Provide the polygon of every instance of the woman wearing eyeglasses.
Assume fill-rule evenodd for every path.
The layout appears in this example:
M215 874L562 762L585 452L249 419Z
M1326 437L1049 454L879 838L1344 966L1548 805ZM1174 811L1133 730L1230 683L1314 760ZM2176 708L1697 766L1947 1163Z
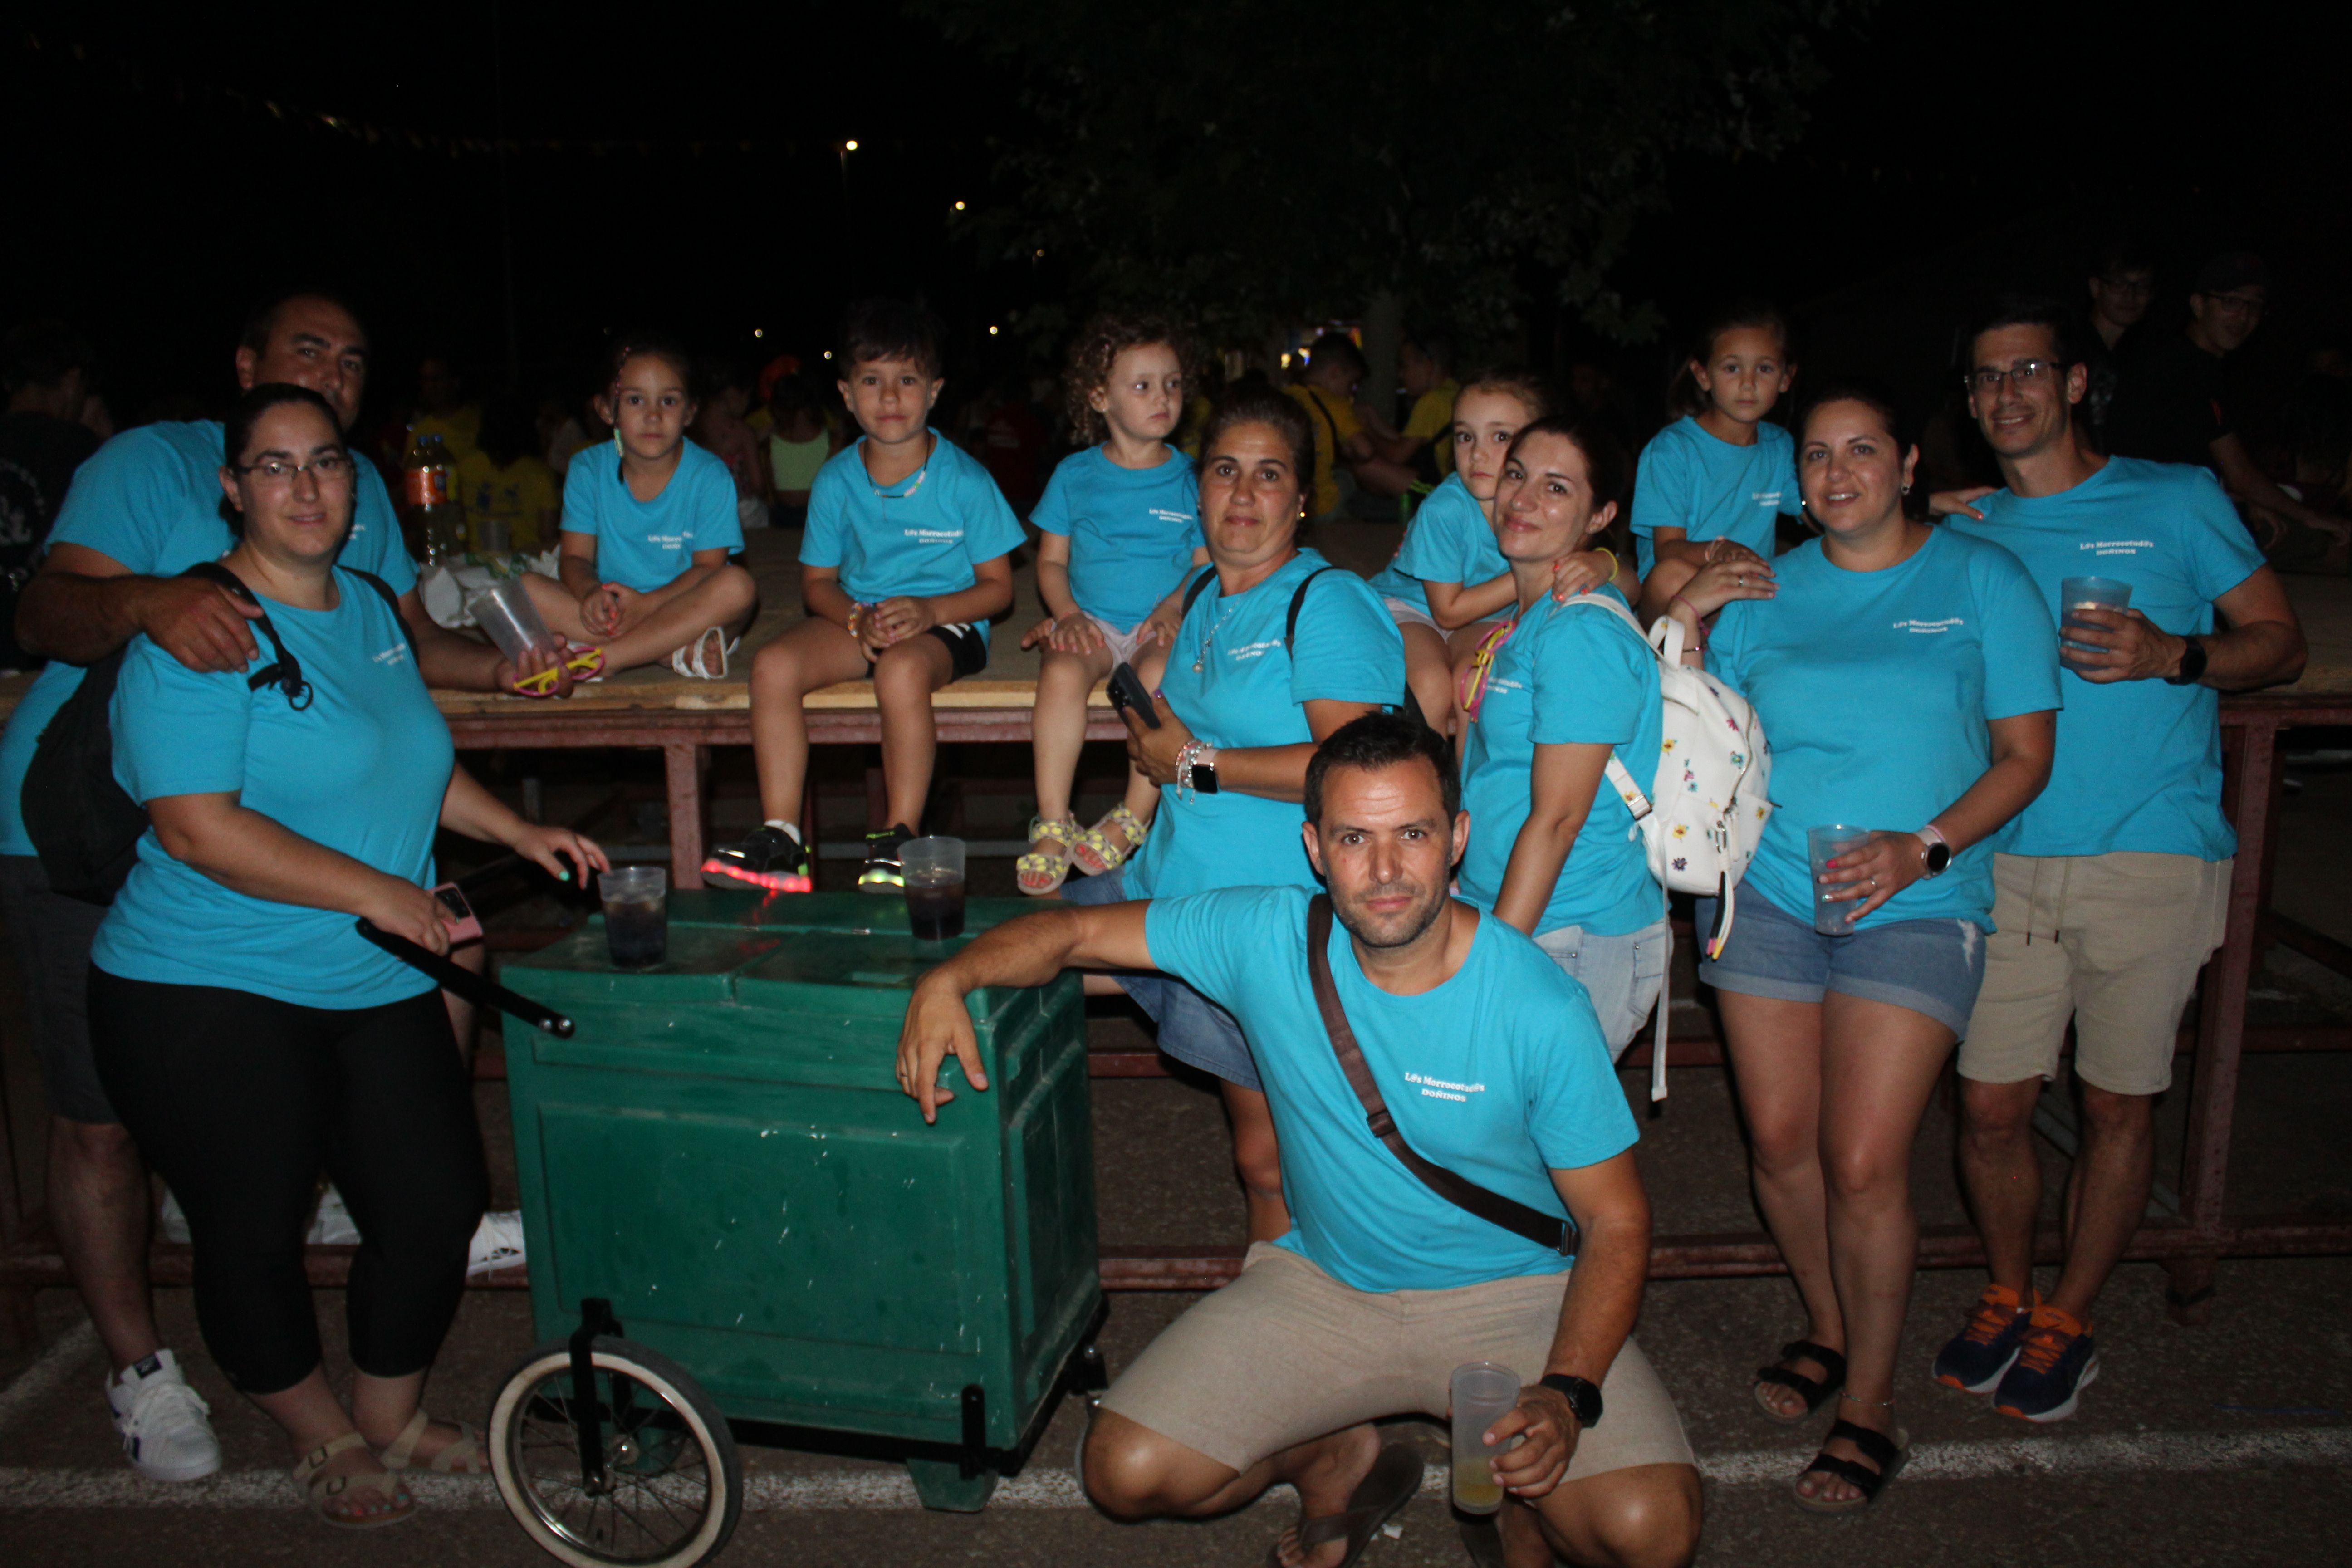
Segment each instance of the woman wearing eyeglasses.
M223 511L238 541L223 563L248 587L299 674L289 674L268 644L249 671L192 671L142 634L125 648L110 710L114 774L152 824L93 944L89 1016L100 1077L123 1123L188 1214L194 1252L195 1305L207 1346L230 1382L285 1428L314 1508L332 1524L388 1524L414 1511L400 1468L479 1473L488 1462L471 1432L423 1415L422 1383L454 1314L488 1184L468 1081L434 982L363 941L355 916L440 953L451 942L431 887L436 826L509 847L558 875L605 866L597 846L572 832L529 825L456 766L448 729L427 695L388 591L335 562L353 521L353 466L331 408L314 392L271 383L247 392L226 425ZM333 1177L362 1234L346 1297L353 1378L348 1412L329 1385L303 1263L304 1231L320 1171Z

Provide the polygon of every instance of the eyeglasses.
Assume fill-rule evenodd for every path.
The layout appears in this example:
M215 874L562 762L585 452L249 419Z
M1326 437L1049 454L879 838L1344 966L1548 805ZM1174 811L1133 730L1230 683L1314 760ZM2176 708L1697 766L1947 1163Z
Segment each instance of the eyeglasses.
M2037 359L2015 361L2008 369L1981 365L1963 376L1964 384L1979 395L1996 395L2005 382L2014 382L2021 390L2035 385L2063 380L2068 367L2057 362Z
M2210 294L2205 296L2209 303L2229 312L2251 316L2261 314L2265 308L2265 302L2262 298L2237 294Z
M339 450L320 453L303 464L278 458L266 458L253 464L234 466L235 471L255 477L260 482L272 486L290 484L295 476L307 471L320 484L348 481L352 472L352 461L347 453Z
M2154 279L2144 277L2117 277L2106 276L2099 279L2100 284L2109 292L2126 297L2138 298L2152 295L2155 289Z

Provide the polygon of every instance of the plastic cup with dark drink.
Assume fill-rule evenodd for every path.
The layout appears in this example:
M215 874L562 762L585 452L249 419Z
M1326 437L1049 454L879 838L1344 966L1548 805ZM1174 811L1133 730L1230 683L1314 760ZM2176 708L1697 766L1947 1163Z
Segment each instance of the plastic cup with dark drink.
M612 961L616 967L627 969L645 968L663 963L667 954L667 869L657 866L620 867L601 874L599 885Z
M966 844L959 838L933 837L907 841L899 851L911 931L918 941L940 942L961 935L964 928Z
M2089 630L2104 630L2087 621L2074 619L2073 612L2085 607L2120 612L2129 608L2133 586L2126 582L2098 577L2067 577L2061 582L2061 626L2077 626ZM2065 649L2086 653L2106 651L2067 638L2061 646Z
M1833 891L1846 891L1854 882L1865 879L1857 874L1841 873L1839 882L1825 884L1821 879L1829 872L1829 861L1869 845L1871 829L1846 825L1830 825L1807 830L1809 858L1813 881L1813 929L1820 934L1835 936L1853 933L1854 912L1861 900L1831 900L1827 895Z

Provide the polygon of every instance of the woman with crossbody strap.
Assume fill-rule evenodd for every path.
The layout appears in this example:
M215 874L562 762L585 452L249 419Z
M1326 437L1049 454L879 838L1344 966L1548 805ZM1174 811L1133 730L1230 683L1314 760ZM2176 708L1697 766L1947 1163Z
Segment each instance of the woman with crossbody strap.
M1318 885L1298 837L1306 767L1318 742L1357 716L1400 701L1406 687L1402 646L1392 619L1364 582L1297 542L1315 449L1306 416L1294 400L1265 387L1240 387L1218 404L1203 431L1199 492L1213 584L1193 596L1171 645L1154 705L1157 729L1129 714L1130 759L1161 791L1161 804L1142 848L1117 871L1065 883L1063 897L1075 903L1106 903L1254 885ZM1160 1049L1221 1079L1247 1201L1251 1240L1271 1240L1289 1229L1273 1123L1246 1042L1230 1015L1172 977L1129 974L1117 983L1158 1021ZM1288 617L1297 602L1295 647Z
M353 521L353 465L329 405L309 390L268 383L247 392L227 420L222 482L236 546L224 563L253 594L282 652L279 679L254 688L244 670L192 671L142 635L128 645L110 709L114 775L152 822L93 945L89 1012L97 1067L110 1103L188 1215L195 1255L195 1306L207 1346L230 1382L280 1425L301 1462L295 1471L322 1518L346 1528L392 1523L415 1509L394 1469L486 1472L487 1457L467 1429L424 1415L421 1387L456 1310L488 1184L468 1079L434 982L362 940L354 916L438 952L451 942L432 888L436 828L502 844L558 874L604 868L602 852L574 833L529 825L455 765L450 732L425 690L395 607L335 563ZM303 1232L321 1167L334 1178L362 1233L346 1300L354 1375L348 1413L326 1376L303 1257Z

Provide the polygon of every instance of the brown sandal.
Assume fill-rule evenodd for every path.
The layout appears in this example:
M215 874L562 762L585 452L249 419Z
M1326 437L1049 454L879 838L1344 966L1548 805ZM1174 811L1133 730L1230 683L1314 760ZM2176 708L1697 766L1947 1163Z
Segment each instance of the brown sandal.
M416 1447L433 1422L431 1417L420 1407L379 1458L389 1472L417 1468L432 1473L460 1475L488 1474L490 1466L478 1430L467 1423L453 1423L460 1434L434 1454L431 1458L419 1466L415 1457Z
M415 1512L415 1500L397 1476L389 1472L324 1477L317 1473L337 1456L365 1446L364 1437L352 1430L313 1449L292 1471L294 1480L306 1490L310 1508L325 1522L339 1529L354 1530L376 1528L406 1521ZM355 1502L362 1492L381 1496L390 1506L382 1511L365 1513L338 1512L331 1506L339 1498L352 1498Z

